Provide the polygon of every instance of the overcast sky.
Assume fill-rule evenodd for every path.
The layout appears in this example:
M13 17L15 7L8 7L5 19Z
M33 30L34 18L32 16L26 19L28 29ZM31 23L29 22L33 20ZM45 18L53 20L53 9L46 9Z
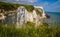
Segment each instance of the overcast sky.
M19 3L28 4L36 5L43 6L45 10L45 11L56 12L60 12L60 0L0 0L1 1L13 3L17 3L21 4Z

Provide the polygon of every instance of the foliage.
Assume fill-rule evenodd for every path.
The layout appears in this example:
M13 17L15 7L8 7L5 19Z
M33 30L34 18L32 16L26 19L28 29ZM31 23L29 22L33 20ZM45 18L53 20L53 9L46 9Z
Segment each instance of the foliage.
M6 10L4 11L10 10L14 10L16 8L15 5L7 3L1 2L0 3L0 8Z
M20 4L14 4L2 2L0 2L0 8L5 10L6 11L10 10L14 10L18 8L20 6L24 6L27 10L31 12L34 8L32 5L28 5Z
M39 9L35 9L37 14L39 14L41 17L43 12L38 11L38 10Z
M60 29L58 28L54 28L53 26L53 28L48 26L48 25L49 24L45 23L42 25L37 26L39 27L35 27L35 24L30 22L27 22L25 25L20 28L16 28L16 26L12 25L14 26L10 25L12 26L6 26L2 24L0 24L0 37L60 37Z
M25 8L28 10L26 11L32 12L34 9L34 7L30 5L26 5Z

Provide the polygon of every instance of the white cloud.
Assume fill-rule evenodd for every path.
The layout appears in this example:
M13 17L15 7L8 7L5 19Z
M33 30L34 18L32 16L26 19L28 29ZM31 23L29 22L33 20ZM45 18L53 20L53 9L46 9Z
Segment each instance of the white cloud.
M15 0L18 1L20 0Z
M17 1L22 1L29 2L34 3L32 2L37 2L39 0L14 0Z
M33 3L39 1L37 0L0 0L1 1L13 3Z

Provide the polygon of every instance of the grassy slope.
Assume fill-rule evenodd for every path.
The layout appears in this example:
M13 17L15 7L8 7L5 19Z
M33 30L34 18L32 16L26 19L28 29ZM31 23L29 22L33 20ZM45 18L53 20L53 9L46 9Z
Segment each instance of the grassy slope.
M18 8L20 6L24 6L28 11L32 11L34 8L34 7L30 5L18 4L13 4L2 2L0 2L0 8L6 10L14 10Z

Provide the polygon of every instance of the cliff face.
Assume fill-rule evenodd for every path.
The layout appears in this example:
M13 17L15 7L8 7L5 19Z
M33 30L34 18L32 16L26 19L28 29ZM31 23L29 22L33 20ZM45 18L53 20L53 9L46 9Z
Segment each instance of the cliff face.
M49 18L49 16L45 14L44 10L43 10L43 7L40 6L24 5L24 4L11 4L11 3L0 2L0 13L3 13L5 17L6 16L6 17L4 21L6 24L19 24L20 25L20 24L23 24L26 23L28 21L38 24L37 23L40 23L43 22L45 18L47 18L47 17ZM47 16L47 17L46 16Z
M27 22L28 21L32 22L38 24L36 23L41 23L44 19L45 18L46 18L43 8L44 7L40 7L34 6L34 8L36 8L31 12L27 11L24 6L20 6L19 8L18 6L17 13L17 24L22 24ZM37 9L39 11L37 15L37 11L35 9ZM40 14L41 14L41 15L40 16Z

